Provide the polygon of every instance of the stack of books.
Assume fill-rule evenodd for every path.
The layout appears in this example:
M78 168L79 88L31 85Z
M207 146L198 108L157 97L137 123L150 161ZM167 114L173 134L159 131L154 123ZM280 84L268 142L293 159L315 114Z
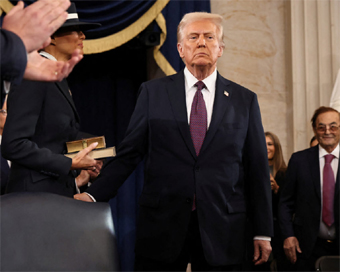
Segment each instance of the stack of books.
M91 158L96 159L101 159L111 157L115 157L116 155L116 151L114 146L112 147L106 147L105 137L103 136L98 136L100 137L95 137L78 140L74 141L66 142L67 150L68 153L64 155L70 158L71 158L75 157L78 152L86 148L93 143L98 142L98 144L95 149L94 149L88 154Z

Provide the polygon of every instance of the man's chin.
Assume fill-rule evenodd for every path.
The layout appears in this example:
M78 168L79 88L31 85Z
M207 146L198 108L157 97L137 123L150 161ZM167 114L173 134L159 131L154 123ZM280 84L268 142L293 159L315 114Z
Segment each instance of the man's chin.
M338 144L332 140L328 141L324 141L320 142L320 144L322 147L326 147L331 148L329 147L334 147Z
M201 68L201 69L203 68L210 67L212 66L210 62L204 61L198 61L200 62L195 62L194 66L197 68Z

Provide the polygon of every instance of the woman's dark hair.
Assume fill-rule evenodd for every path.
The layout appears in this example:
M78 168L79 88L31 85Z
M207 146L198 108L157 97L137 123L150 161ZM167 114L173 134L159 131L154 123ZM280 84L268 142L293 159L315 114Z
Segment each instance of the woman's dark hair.
M280 142L278 138L274 133L267 131L266 133L265 131L265 136L271 138L271 139L273 142L275 150L273 158L273 177L275 177L276 173L280 170L286 170L287 167L283 157L282 148Z

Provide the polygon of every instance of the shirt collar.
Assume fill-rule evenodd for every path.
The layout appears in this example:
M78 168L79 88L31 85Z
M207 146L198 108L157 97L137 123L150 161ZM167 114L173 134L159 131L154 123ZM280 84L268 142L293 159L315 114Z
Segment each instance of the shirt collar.
M217 76L217 69L215 69L213 73L203 80L202 80L205 85L207 90L210 92L215 89L215 87ZM193 76L189 70L185 66L184 73L185 79L189 88L193 87L199 80Z
M44 51L40 51L39 54L42 56L47 58L48 59L57 61L57 59L52 55Z
M339 143L336 147L331 153L328 153L324 148L323 149L319 143L319 158L321 158L328 154L332 154L333 155L338 159L339 159L339 151L340 153Z

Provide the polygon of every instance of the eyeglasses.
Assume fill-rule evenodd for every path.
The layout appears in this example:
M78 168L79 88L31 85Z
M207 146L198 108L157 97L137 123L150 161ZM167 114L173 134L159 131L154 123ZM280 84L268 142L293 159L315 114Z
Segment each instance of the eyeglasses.
M2 115L7 115L7 110L3 109L0 109L0 113L4 114Z
M316 128L317 131L321 133L327 132L326 131L328 126L330 132L333 133L338 131L339 127L339 126L334 124L332 125L321 125Z

